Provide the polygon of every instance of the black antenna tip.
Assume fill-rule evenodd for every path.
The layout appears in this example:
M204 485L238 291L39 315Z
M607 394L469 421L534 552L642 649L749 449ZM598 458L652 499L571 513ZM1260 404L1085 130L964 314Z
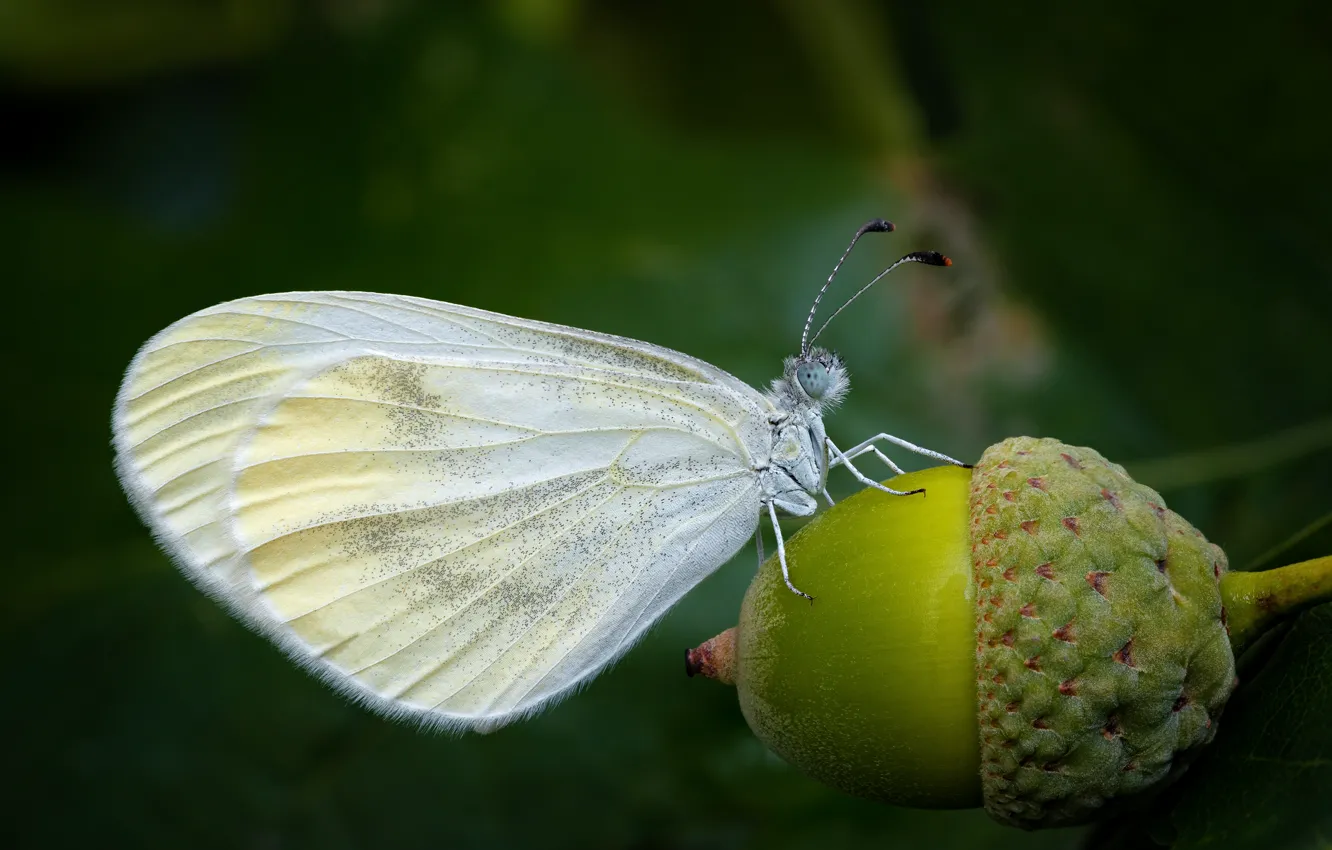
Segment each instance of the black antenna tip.
M881 232L885 233L895 231L895 226L892 222L882 219L872 219L860 228L860 234L872 232Z
M908 262L917 262L935 266L952 266L952 260L946 256L936 251L919 251L908 254L902 259Z

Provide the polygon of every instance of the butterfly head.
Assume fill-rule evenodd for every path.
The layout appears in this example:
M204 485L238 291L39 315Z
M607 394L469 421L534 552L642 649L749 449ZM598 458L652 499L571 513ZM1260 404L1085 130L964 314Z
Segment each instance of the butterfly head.
M836 353L815 346L802 356L786 358L783 376L773 383L772 394L789 406L811 408L821 411L834 407L844 398L849 389L849 375L841 359Z

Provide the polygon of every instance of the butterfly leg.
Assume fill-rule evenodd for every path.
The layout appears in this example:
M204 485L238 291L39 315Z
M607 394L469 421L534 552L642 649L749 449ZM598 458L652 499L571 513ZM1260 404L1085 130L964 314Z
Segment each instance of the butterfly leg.
M761 526L755 530L755 538L758 560L758 565L761 567L766 560L762 535L762 531Z
M863 455L872 453L896 474L904 474L905 471L873 445L862 445L847 451L843 455L847 461L853 460ZM828 465L830 469L842 463L842 459L836 459Z
M835 505L835 502L825 487L822 492L822 494L827 501L830 507Z
M845 454L849 458L854 458L873 449L875 454L884 460L896 473L901 474L901 470L872 445L877 442L882 441L889 442L914 453L950 464L971 469L972 465L964 463L941 453L918 446L902 439L886 433L881 433L849 449ZM836 461L829 466L835 465Z
M789 590L813 603L814 597L796 588L791 581L784 546L784 542L777 515L775 506L772 501L767 501L767 508L775 535L778 555L784 581Z
M887 493L900 496L924 493L924 488L908 491L895 490L869 478L859 471L841 450L837 448L830 438L825 438L826 444L834 458L834 462L829 464L830 468L839 464L845 467L859 481L864 485L873 487Z

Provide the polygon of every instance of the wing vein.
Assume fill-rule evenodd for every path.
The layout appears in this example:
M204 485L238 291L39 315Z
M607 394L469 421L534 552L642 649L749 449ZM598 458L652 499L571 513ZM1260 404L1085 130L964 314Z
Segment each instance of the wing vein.
M393 320L366 310L338 303L314 302L326 307L331 307L364 316L394 326L400 330L423 338L435 344L447 341L429 333L405 326ZM306 302L294 302L282 300L275 303L308 303ZM341 300L334 294L329 301ZM266 303L274 303L274 300L266 300ZM363 301L357 303L374 303Z
M440 315L439 313L417 307L409 307L405 305L392 304L387 306L397 309L422 315L432 319L444 322L465 331L471 331L495 342L497 346L503 350L522 351L527 350L513 347L505 343L493 335L449 316ZM378 304L383 303L372 299L356 298L344 293L336 293L337 297L359 303L367 303Z
M451 367L469 371L483 371L555 378L573 378L584 383L599 384L652 396L695 409L710 419L722 425L735 439L737 443L742 442L734 430L734 424L721 417L713 410L684 398L673 396L664 392L630 384L621 383L596 377L563 374L558 372L549 372L536 369L527 370L512 368L505 368L493 363L480 362L464 364L447 364ZM605 375L615 375L615 371L599 368L591 369Z
M468 610L478 601L487 595L517 571L570 533L598 511L607 503L619 495L623 490L616 490L588 510L567 528L547 539L530 554L508 568L494 581L484 589L474 594L448 616L423 633L384 657L351 672L350 675L356 675L393 657L430 636ZM510 526L495 533L501 533L514 527Z
M127 419L134 418L131 427L146 418L157 414L166 409L195 397L212 391L216 391L231 384L235 384L260 377L283 373L287 368L280 364L272 367L245 374L235 375L228 375L223 379L197 387L182 395L160 403L146 410L127 411ZM192 370L189 374L213 364L207 364ZM165 387L178 378L167 382L154 389ZM136 397L129 402L137 401L142 397Z
M514 702L515 706L521 705L528 696L545 682L562 661L584 644L591 635L595 633L605 615L601 616L586 634L554 663L549 668L545 674L522 693ZM725 515L749 493L746 489L729 502L725 507L714 513L706 527L711 528L721 517ZM626 582L626 586L603 611L610 611L633 585L632 581ZM675 568L661 584L661 588L666 587L671 579L687 559L682 558ZM624 640L629 638L634 634L631 628L617 646L617 651L606 663L621 655L620 647L624 646ZM637 617L634 623L634 629L642 618L642 613ZM649 603L653 601L660 595L660 588ZM686 551L692 551L694 544L690 544ZM641 573L643 568L640 568L635 574L635 578ZM696 542L702 535L695 535ZM645 606L644 611L649 607Z
M257 400L259 396L245 396L205 408L159 429L144 439L127 447L131 451L141 448L144 444L157 437L169 429L176 427L200 416L231 406ZM172 452L195 445L195 442L183 446L173 447ZM157 461L153 461L145 464L146 466Z
M266 321L280 322L308 327L334 335L343 339L355 339L352 336L315 323L278 316L269 315L261 312L249 312L233 309L226 310L208 311L195 314L195 316L233 316L262 319ZM273 302L265 301L261 303L294 303L309 306L312 302L277 301Z
M503 342L492 334L450 316L443 315L426 307L411 307L395 304L391 307L410 311L472 331L492 340L504 350L531 354L546 358L555 358L595 368L605 368L606 364L577 358L567 354L532 349ZM490 313L487 317L473 316L466 312L462 312L457 315L519 331L540 333L566 340L583 341L578 335L579 330L546 323L534 323L530 325L504 320L510 318L497 313ZM600 332L585 332L595 334L597 344L613 350L641 356L660 356L624 343L637 342L628 338ZM672 360L667 360L671 365L696 375L699 380L679 383L703 383L710 386L723 386L695 369L692 364L686 366ZM339 297L363 303L381 303L366 299L354 298L339 292ZM672 380L658 377L657 380Z
M323 522L314 523L287 531L245 550L246 554L264 545L291 535L344 522L359 520L379 516L390 516L463 504L496 495L495 493L476 495L445 501L428 503L394 510L356 515ZM549 478L540 479L522 486L526 489L546 484L576 475L589 472L602 467L593 467L585 469L579 469Z
M208 337L194 337L173 341L145 351L144 354L155 354L179 346L203 342L234 342L254 346L251 351L264 347L268 344L246 339L227 337L210 336ZM296 343L277 344L271 345L291 345Z
M608 481L608 476L602 476L566 496L490 533L470 541L427 561L416 564L331 600L292 619L306 616L370 588L440 562L457 554L493 538L576 498L597 486ZM257 589L265 592L309 570L318 568L323 565L313 565L287 575ZM361 518L405 513L411 511L397 511L380 514L371 514ZM345 521L338 521L307 527L306 530ZM390 617L375 623L373 628L388 621ZM460 500L460 502L440 504L458 504L471 500Z
M595 331L588 331L552 323L524 320L488 311L486 316L473 316L464 310L460 315L519 331L540 333L582 343L585 334L593 334L598 345L639 356L661 357L652 350L660 347L618 335ZM699 378L699 382L715 386L720 385L695 368L693 358L689 358L690 363L684 364L667 358L670 365L695 375ZM679 354L668 349L661 349L671 354ZM512 350L527 351L531 349L516 348Z
M594 565L601 565L603 555L617 542L619 537L628 526L639 520L651 505L651 500L645 500L643 505L633 515L618 526L615 532L601 548L594 557L589 559L577 576L570 580L566 585L522 633L513 640L482 669L452 692L435 703L434 708L452 698L492 669L499 661L537 626L543 618L571 593L575 585L585 577ZM545 645L549 647L550 641Z

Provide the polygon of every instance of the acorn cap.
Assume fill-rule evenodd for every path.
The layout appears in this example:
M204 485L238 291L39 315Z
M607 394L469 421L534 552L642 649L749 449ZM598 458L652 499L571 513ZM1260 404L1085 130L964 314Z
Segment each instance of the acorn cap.
M1006 440L987 450L973 472L970 503L972 552L977 608L976 651L983 796L987 811L1000 821L1032 829L1087 821L1107 803L1150 788L1180 769L1191 752L1213 739L1218 716L1236 681L1219 586L1227 565L1224 553L1165 505L1158 494L1091 449L1025 437Z

